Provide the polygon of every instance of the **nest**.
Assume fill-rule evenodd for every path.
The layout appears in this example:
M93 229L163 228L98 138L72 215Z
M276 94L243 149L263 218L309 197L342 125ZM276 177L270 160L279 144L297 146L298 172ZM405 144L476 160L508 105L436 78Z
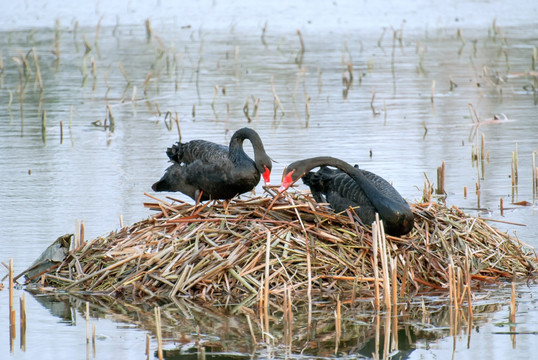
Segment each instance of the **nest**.
M473 287L502 278L531 276L537 269L537 257L532 247L523 244L515 238L491 226L483 219L470 216L455 207L450 208L436 203L412 204L416 227L405 237L383 236L381 246L375 246L372 230L353 221L352 213L335 214L327 207L316 203L309 194L291 192L277 199L267 196L233 200L229 202L212 201L197 206L170 198L171 202L151 197L156 201L144 205L159 212L152 217L81 244L69 253L65 260L41 276L42 285L56 289L103 294L135 301L146 301L165 297L186 296L216 301L224 297L241 298L260 295L265 289L271 294L283 296L288 291L299 296L303 294L346 293L357 297L375 296L374 283L383 282L383 273L388 271L383 256L390 261L391 281L402 297L433 290L448 291L452 274L465 274L459 280Z

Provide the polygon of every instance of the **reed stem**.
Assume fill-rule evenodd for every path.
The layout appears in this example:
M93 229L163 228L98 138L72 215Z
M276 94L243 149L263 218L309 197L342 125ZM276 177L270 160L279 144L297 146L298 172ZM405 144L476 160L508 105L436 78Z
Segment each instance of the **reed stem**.
M26 351L26 332L27 326L26 307L25 294L24 292L20 298L20 338L21 336L20 343L20 348L24 351Z
M9 273L9 311L10 333L10 350L12 354L14 350L14 341L16 337L16 328L15 330L16 322L16 312L14 308L14 303L13 299L14 295L14 285L13 264L13 260L12 257L9 261L8 271Z
M265 271L264 294L264 308L265 332L266 334L269 334L269 268L270 264L271 246L271 235L269 231L267 233L266 247L265 256ZM266 341L269 342L269 335L266 336Z
M437 168L437 182L438 186L436 190L436 193L440 195L445 194L445 161L443 160L441 166Z
M516 300L515 283L516 282L512 281L511 286L511 293L510 312L510 322L513 324L517 323L516 322Z
M155 319L156 333L158 348L158 356L159 360L163 360L162 336L161 319L161 315L160 306L159 308L158 306L154 308Z
M86 305L86 311L85 315L86 325L86 343L89 344L90 340L90 332L89 313L89 303L87 300Z

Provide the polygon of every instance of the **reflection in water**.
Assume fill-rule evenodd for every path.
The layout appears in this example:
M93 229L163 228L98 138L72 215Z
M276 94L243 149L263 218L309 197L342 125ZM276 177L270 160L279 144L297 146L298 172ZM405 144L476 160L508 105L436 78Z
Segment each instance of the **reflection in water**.
M57 294L45 294L33 293L34 298L45 308L49 310L50 314L61 319L63 323L70 325L74 325L76 321L73 311L77 310L76 309L76 304L71 303L73 299L71 297Z
M341 335L337 334L337 321L332 310L336 306L333 298L318 299L315 304L311 323L308 327L307 304L293 303L293 314L291 334L286 333L288 325L283 311L278 310L278 304L273 304L272 308L268 341L264 342L259 314L250 308L256 308L253 303L231 304L214 308L211 304L201 305L186 299L174 299L170 303L161 303L161 320L165 359L190 359L205 354L206 358L233 359L249 357L253 354L278 358L303 356L310 357L353 357L362 356L369 358L376 354L379 358L406 359L418 347L425 347L439 339L449 336L471 336L468 330L468 308L460 309L457 315L444 299L432 297L425 302L410 302L399 305L395 313L376 314L370 301L362 301L344 305L341 318ZM153 309L143 304L134 304L103 296L75 296L64 294L47 295L32 290L34 297L55 316L68 324L74 323L75 313L85 313L87 300L90 304L90 314L92 319L106 318L120 323L129 323L155 334L155 319ZM490 299L483 305L477 304L473 306L473 327L477 328L487 321L488 315L499 310L503 299L494 300Z

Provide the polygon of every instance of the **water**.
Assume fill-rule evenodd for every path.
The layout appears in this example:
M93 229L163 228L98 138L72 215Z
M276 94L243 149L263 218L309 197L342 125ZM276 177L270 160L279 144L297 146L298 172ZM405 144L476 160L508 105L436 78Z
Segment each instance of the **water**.
M1 260L14 259L16 273L24 270L57 236L74 231L83 220L87 240L151 215L142 205L153 182L159 179L167 165L164 150L179 138L175 125L170 131L164 121L165 112L177 113L183 140L201 138L225 144L236 129L247 125L259 131L268 153L275 161L272 182L277 183L285 165L299 158L325 154L338 157L386 177L409 201L420 201L425 175L436 185L436 169L445 160L447 201L481 216L504 221L491 223L537 248L536 204L532 190L532 151L538 151L535 79L528 75L537 41L537 5L524 2L453 2L442 11L432 3L372 2L298 3L291 5L257 3L250 6L218 1L192 4L120 2L113 5L96 2L82 8L51 2L42 4L29 1L2 3L5 14L0 25L0 45L3 69L0 75L0 195L0 228ZM78 321L58 321L27 293L29 324L26 353L17 348L12 358L71 358L75 354L86 354L85 326L80 299L69 311ZM117 308L96 320L98 357L143 357L146 333L155 331L148 323L134 321L136 317L151 317L151 308L138 316ZM494 342L491 352L525 359L536 349L532 335L518 334L515 347L508 335L495 334L498 322L507 317L507 291L493 289L489 294L495 306L472 338L469 349L461 338L456 345L458 358L481 356L486 344ZM537 332L538 313L534 299L538 292L536 286L520 287L517 331ZM416 340L408 357L451 356L453 343L445 330L426 340ZM206 341L226 341L226 353L250 354L252 348L207 326L202 338ZM19 68L14 58L20 58L27 54L32 72L25 85L22 125L20 113ZM9 354L7 315L0 317L1 354ZM517 148L519 185L511 188L511 155ZM471 161L483 135L488 158L483 163ZM31 48L37 53L44 91L40 96ZM102 128L109 104L115 123L114 131ZM343 75L350 78L346 63L352 63L354 79L348 90L342 82ZM274 114L272 83L283 107ZM296 30L300 28L306 50L299 66L300 40ZM150 19L154 37L148 43L144 21ZM244 321L227 313L212 321ZM334 343L319 351L318 356L334 354ZM46 110L46 143L42 134L42 110ZM481 124L472 121L469 103L476 110ZM191 336L196 327L183 332L179 322L174 331ZM0 304L7 304L7 291L0 291ZM254 100L259 99L259 116L253 116ZM61 60L53 54L57 35ZM498 202L503 198L505 209L501 216ZM242 110L247 102L251 123ZM479 205L475 189L478 182L481 190ZM530 206L511 205L520 201L530 202ZM85 55L84 38L91 50ZM352 353L353 346L340 345ZM394 30L403 40L393 39ZM92 317L97 315L92 303Z

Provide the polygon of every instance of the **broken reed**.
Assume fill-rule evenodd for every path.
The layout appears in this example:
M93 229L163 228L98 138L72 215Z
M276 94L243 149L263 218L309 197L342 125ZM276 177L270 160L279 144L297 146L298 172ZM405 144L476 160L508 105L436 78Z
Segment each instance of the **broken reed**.
M532 154L532 198L533 202L536 201L536 196L538 193L538 167L536 167L536 151L533 151Z
M156 329L156 333L158 349L158 359L161 360L163 359L162 337L161 313L160 306L159 308L158 306L154 308L155 321Z
M481 282L532 274L537 269L537 260L533 251L514 238L488 225L485 220L468 216L455 207L450 208L434 203L413 204L416 226L407 237L386 236L386 240L376 246L381 252L381 265L377 265L372 232L353 221L350 213L338 215L316 203L309 195L291 193L277 200L269 211L270 197L259 197L242 200L236 199L227 205L221 202L210 202L197 206L179 201L174 204L149 196L157 201L145 205L160 212L153 217L90 241L82 242L64 261L42 277L44 285L66 290L105 294L117 297L132 296L134 301L146 301L181 295L218 301L226 297L239 298L247 296L284 296L285 288L297 296L316 295L335 290L358 297L375 297L375 286L384 291L387 308L391 298L388 288L392 271L396 271L396 282L393 286L404 296L417 292L448 289L447 271L450 257L456 268L471 264L469 270L472 288ZM390 269L389 259L395 259L395 270ZM270 259L265 257L270 250Z
M26 305L25 294L24 292L20 298L20 348L24 351L26 351L26 326L27 322L26 313Z
M517 143L514 151L512 152L511 169L512 187L517 187L518 183L518 152Z
M437 168L437 183L438 185L436 190L436 194L440 195L444 195L445 193L445 162L444 159L441 166Z
M9 322L10 350L11 354L15 353L14 352L14 344L16 336L16 311L14 307L14 284L15 280L13 272L13 259L9 259L8 268L8 286L9 296L8 294L9 302L8 310ZM20 347L24 352L26 349L26 331L27 327L26 308L26 302L25 295L24 292L20 298L20 303L19 307L20 311ZM0 285L0 291L2 288Z

